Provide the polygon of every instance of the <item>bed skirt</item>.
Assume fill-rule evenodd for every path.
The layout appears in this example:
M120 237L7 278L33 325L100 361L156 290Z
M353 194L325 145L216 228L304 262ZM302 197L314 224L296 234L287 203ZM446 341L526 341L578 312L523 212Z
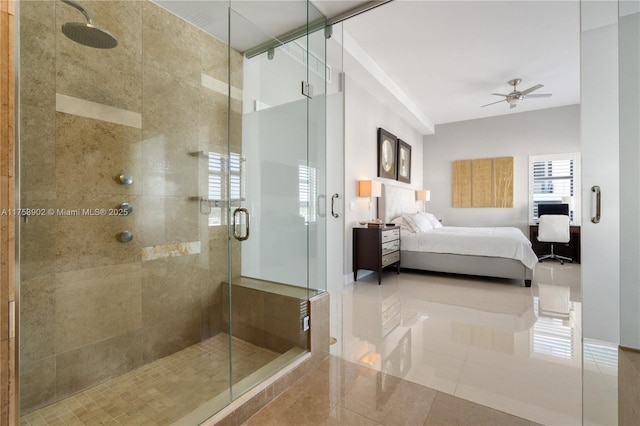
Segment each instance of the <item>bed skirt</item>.
M533 277L533 270L528 268L518 260L505 258L437 253L431 253L408 251L401 250L401 268L459 274L524 280L526 287L530 287Z

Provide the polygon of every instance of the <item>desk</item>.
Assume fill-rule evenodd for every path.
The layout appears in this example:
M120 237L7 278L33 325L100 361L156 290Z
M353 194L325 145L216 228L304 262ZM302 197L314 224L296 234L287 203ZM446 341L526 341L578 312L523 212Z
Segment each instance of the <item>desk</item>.
M554 244L554 253L560 255L570 257L574 263L580 263L580 253L581 235L580 226L572 225L570 228L570 241L566 244L559 243ZM529 230L529 238L532 244L532 248L538 257L550 253L550 243L545 243L537 241L538 231L538 225L530 225Z

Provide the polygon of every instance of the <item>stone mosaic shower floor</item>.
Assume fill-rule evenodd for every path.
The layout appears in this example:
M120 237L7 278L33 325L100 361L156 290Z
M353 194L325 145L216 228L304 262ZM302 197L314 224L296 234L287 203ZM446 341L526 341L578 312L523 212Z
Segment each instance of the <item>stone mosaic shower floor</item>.
M220 334L174 354L158 360L65 399L22 416L20 425L167 425L175 422L228 389L229 374L228 367L228 335ZM281 354L256 346L234 337L232 341L233 357L233 382L237 383L257 370L278 358Z

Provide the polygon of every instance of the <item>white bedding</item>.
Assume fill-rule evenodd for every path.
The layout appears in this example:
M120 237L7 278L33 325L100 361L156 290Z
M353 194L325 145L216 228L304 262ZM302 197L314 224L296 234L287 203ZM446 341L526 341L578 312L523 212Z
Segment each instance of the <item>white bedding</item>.
M508 258L518 260L531 270L539 260L533 251L530 242L519 229L511 227L445 227L440 228L421 233L402 233L401 242L401 250L410 251L469 255Z

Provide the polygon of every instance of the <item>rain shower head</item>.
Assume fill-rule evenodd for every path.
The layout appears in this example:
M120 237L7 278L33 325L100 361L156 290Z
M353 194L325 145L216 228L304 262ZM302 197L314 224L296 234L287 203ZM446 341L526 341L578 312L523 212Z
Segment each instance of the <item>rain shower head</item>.
M103 49L107 49L116 47L118 43L116 38L112 34L105 30L89 23L70 22L63 24L62 31L68 38L81 44L91 47Z
M93 20L86 9L76 2L72 0L60 0L63 2L81 11L87 20L87 23L71 22L63 24L62 31L68 38L83 45L95 48L106 49L115 48L118 44L117 39L108 31L94 25Z

